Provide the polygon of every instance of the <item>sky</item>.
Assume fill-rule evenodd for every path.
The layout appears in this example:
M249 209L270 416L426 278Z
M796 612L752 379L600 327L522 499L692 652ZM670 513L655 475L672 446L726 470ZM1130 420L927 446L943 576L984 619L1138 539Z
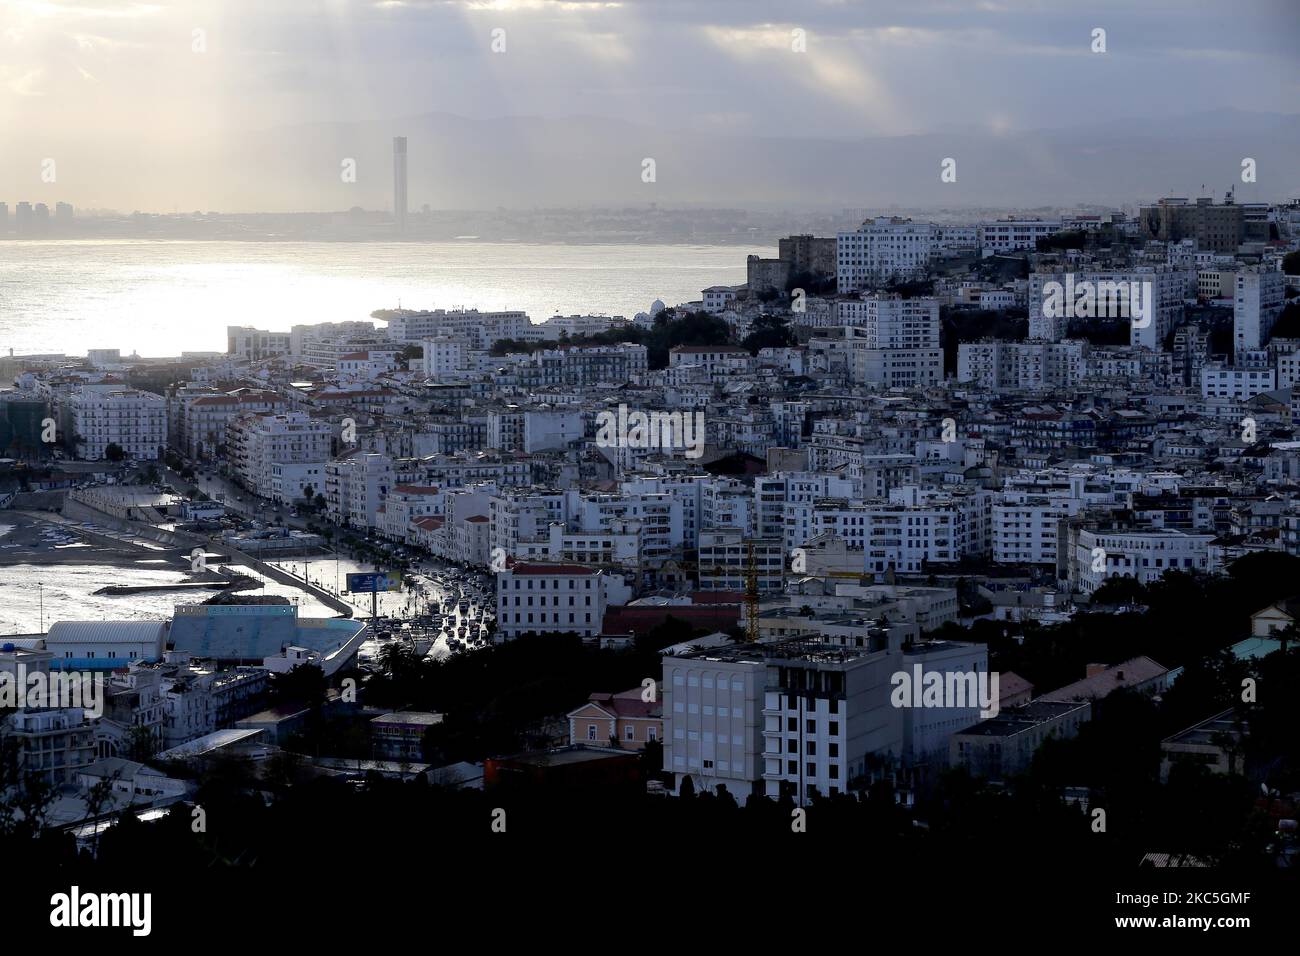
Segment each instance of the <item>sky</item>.
M990 134L1071 127L1126 118L1163 117L1226 109L1293 114L1300 99L1300 3L1295 0L1154 0L1080 3L1043 0L621 0L225 0L170 3L127 0L0 0L0 200L24 194L46 158L61 160L63 192L82 205L149 205L150 193L124 171L150 168L160 207L204 199L202 184L172 183L168 163L188 151L272 133L292 138L303 124L393 123L434 112L475 119L598 117L695 135L832 139L970 131ZM1094 52L1097 29L1105 30L1105 52ZM326 192L316 206L336 209L335 196Z

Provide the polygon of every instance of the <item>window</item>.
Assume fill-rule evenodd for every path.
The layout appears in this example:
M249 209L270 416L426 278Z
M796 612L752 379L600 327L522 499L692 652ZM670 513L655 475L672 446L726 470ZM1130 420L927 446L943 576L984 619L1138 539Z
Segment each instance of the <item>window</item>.
M634 726L630 725L626 729L625 737L627 741L635 741L635 730Z
M597 738L597 726L594 724L589 724L587 730L587 739L594 742Z

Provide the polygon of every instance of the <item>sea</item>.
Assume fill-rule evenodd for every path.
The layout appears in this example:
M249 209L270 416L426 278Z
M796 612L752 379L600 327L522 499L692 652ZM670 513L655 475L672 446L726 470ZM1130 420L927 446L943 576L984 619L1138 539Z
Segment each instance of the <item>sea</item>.
M524 310L536 322L557 314L636 315L658 299L669 305L696 300L705 286L744 282L747 254L773 254L771 249L675 244L537 244L466 241L426 243L316 242L0 240L0 356L59 353L81 357L90 349L120 349L124 356L158 357L227 350L226 326L244 325L282 332L297 324L366 319L379 308Z

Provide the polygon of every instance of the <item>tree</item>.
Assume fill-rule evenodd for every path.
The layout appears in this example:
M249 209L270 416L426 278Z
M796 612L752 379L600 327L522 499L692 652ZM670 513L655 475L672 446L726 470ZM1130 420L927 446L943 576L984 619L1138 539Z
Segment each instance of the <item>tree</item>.
M127 746L129 759L139 762L146 762L154 757L157 750L157 740L151 729L140 725L133 725L127 733Z
M1285 275L1300 275L1300 251L1292 251L1282 258L1282 270Z
M643 776L647 779L660 779L664 776L663 767L663 748L662 743L658 738L647 741L641 753L641 767Z
M306 705L316 712L323 706L326 698L327 683L322 670L318 665L308 663L297 665L287 672L276 676L272 686L273 696L280 702Z
M125 451L116 443L109 443L105 450L105 457L108 461L115 462L120 462L124 460L126 456Z
M39 774L27 772L20 757L20 745L15 737L0 738L0 793L5 795L0 801L0 842L15 836L21 844L36 836L43 829L45 815L56 796L55 788Z
M787 321L783 316L764 314L756 318L752 324L750 333L741 344L755 356L762 348L778 348L789 347L797 344L797 338L791 330Z
M1105 605L1124 605L1141 603L1146 593L1146 588L1135 578L1115 576L1106 580L1092 595L1092 603L1100 606Z

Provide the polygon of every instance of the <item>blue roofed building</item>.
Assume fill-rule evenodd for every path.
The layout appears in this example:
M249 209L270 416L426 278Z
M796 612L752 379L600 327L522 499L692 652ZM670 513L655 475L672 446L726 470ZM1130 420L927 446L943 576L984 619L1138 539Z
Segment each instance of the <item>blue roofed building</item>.
M328 676L353 659L364 638L366 626L363 622L341 618L300 618L296 606L270 605L200 605L177 605L167 641L174 650L186 651L196 658L212 659L220 663L262 665L266 658L282 657L289 648L307 649Z

